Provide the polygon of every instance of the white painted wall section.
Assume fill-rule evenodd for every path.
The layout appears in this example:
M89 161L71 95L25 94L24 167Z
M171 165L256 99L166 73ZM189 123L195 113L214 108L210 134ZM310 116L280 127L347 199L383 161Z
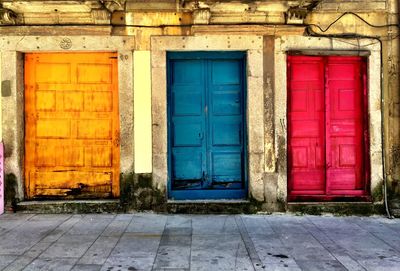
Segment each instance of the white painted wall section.
M151 60L150 51L134 51L134 130L134 155L135 159L134 161L135 173L152 173L152 135L151 112Z

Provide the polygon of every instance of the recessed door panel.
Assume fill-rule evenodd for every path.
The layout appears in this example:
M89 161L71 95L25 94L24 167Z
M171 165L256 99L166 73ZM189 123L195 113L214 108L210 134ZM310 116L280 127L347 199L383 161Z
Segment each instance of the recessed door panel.
M213 182L228 182L232 185L241 184L244 176L242 174L242 154L243 148L242 144L243 110L243 99L241 70L242 62L237 60L210 60L209 64L209 68L212 78L209 84L209 102L214 110L209 111L209 127L210 143L208 147L212 163L209 168Z
M176 149L172 154L172 162L174 165L172 175L176 182L175 184L180 187L184 187L182 183L188 181L192 182L197 182L201 185L202 173L203 154L200 149L190 149L190 152L186 150L182 150Z
M222 54L216 53L195 52L193 53L170 53L168 62L169 80L169 98L168 102L169 114L169 131L170 197L175 199L212 198L245 198L245 193L244 120L244 68L244 54L235 52Z
M365 181L363 175L364 169L363 152L364 146L363 137L364 131L363 116L364 104L361 78L361 62L356 59L343 60L345 59L328 58L327 67L327 84L329 99L329 107L327 111L328 120L327 124L327 129L332 132L326 134L327 142L327 148L330 154L327 158L327 175L330 182L328 189L337 191L334 193L340 193L339 190L364 190Z
M289 87L288 121L289 135L288 141L289 147L288 153L290 177L291 181L289 185L291 193L304 193L311 194L320 193L324 190L325 184L324 170L325 158L324 147L325 143L324 138L324 113L320 104L323 100L323 91L324 85L323 76L324 72L322 58L311 58L303 57L299 59L294 58L289 61L289 73L291 80L288 81Z

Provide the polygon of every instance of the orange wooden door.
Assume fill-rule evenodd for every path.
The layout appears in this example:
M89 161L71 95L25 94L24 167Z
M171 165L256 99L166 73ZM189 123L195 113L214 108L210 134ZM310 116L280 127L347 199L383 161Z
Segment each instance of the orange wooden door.
M25 55L25 173L26 193L28 198L103 198L119 196L119 124L118 101L117 68L117 53L34 53Z

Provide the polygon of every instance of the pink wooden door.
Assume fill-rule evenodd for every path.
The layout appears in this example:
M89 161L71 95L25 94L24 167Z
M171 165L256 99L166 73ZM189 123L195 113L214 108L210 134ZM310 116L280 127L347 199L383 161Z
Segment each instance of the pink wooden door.
M364 161L365 146L363 138L364 128L364 101L362 87L363 72L362 59L359 57L327 57L326 82L326 98L329 102L326 105L326 146L327 194L352 195L363 194L365 190Z
M366 195L366 181L369 177L367 168L368 160L366 123L367 93L364 89L366 72L364 61L359 57L325 57L303 56L288 56L288 180L289 200L294 200L298 197L309 196L324 199L347 196Z
M288 118L288 128L289 180L289 189L292 195L300 195L325 194L325 152L324 129L324 69L322 57L293 56L289 56L288 73L289 77Z

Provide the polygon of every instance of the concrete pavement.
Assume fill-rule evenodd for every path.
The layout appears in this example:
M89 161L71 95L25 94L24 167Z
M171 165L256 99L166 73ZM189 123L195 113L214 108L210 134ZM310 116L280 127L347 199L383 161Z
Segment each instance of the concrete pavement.
M47 215L17 214L0 215L0 270L88 270L116 271L121 270L166 270L170 271L187 270L327 270L400 270L400 219L391 220L381 217L342 217L320 216L266 215L159 215L148 213L129 214Z

